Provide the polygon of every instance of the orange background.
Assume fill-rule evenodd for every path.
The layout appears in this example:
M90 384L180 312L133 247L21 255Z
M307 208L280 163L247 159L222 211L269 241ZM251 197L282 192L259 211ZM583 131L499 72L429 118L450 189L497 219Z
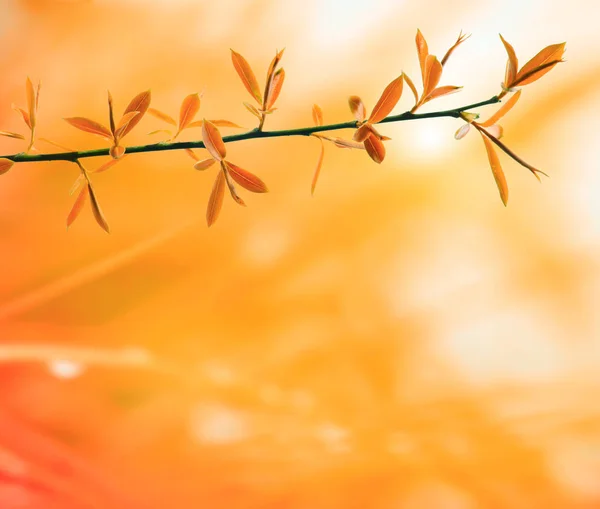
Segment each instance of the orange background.
M67 2L2 0L0 23L0 130L25 132L10 103L25 106L24 77L42 80L38 135L75 148L104 147L103 140L72 129L61 117L86 116L107 123L106 90L110 88L119 113L136 93L152 88L153 106L176 116L183 96L204 90L199 118L225 118L252 128L253 120L241 103L250 100L231 64L229 47L244 54L261 80L276 49L285 47L286 84L266 130L311 125L311 104L321 104L327 124L351 120L346 97L356 93L372 108L386 84L403 70L418 81L414 33L421 28L433 53L441 57L462 29L474 36L456 51L444 72L442 84L465 85L464 91L424 106L424 112L472 103L497 94L507 58L497 32L513 44L522 64L548 43L567 41L567 62L525 89L518 105L503 121L506 143L526 160L551 175L540 186L528 171L501 154L511 193L508 208L502 207L481 141L472 133L459 143L452 137L461 122L447 118L385 125L380 131L391 137L385 162L378 167L363 153L327 146L321 180L312 199L309 186L320 146L314 139L300 138L244 141L227 146L230 160L262 177L272 191L264 196L241 191L248 208L238 207L227 195L219 221L208 230L204 212L216 170L196 172L184 152L135 155L94 178L95 189L112 231L108 236L95 223L88 207L68 232L64 221L74 199L67 193L79 172L69 163L18 164L0 179L0 508L312 508L591 508L600 506L600 314L600 227L598 154L600 63L597 1L449 2L316 0ZM125 140L128 145L159 139L145 134L164 125L148 115ZM23 141L0 139L3 155L23 151ZM411 95L407 90L395 112L411 108ZM181 139L199 139L200 130L189 131ZM41 151L57 150L38 141ZM481 109L483 119L496 109Z

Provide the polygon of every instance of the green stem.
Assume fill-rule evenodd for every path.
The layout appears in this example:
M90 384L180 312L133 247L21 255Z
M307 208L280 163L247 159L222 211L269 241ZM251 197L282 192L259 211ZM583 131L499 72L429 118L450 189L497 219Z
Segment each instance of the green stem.
M223 137L223 142L228 143L259 138L270 138L288 136L309 136L314 133L345 129L357 129L357 121L351 121L342 123L293 129L273 131L263 131L256 129L240 134ZM32 154L22 153L5 156L0 156L15 162L69 161L74 162L78 159L110 155L109 148L91 150L46 154ZM490 99L453 109L435 112L418 114L407 112L397 115L388 116L379 123L386 123L444 117L459 118L462 112L483 106L501 102L497 95ZM162 142L158 143L127 147L126 154L154 152L200 148L205 148L203 141L191 141L187 142L166 143Z

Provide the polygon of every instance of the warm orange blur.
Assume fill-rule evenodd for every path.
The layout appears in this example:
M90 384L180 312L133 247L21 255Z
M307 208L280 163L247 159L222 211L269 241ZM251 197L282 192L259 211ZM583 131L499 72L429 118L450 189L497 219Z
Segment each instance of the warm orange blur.
M503 120L506 144L549 176L540 186L528 171L500 153L511 192L507 209L501 204L481 141L474 132L460 142L453 139L459 120L441 119L383 125L388 157L379 167L362 152L327 146L321 177L313 198L309 187L319 152L318 140L301 138L244 141L227 146L230 160L263 178L271 192L263 196L241 191L248 208L239 207L227 196L218 223L207 229L204 212L217 167L198 173L184 152L132 155L93 181L112 232L109 236L96 225L88 206L68 232L64 223L74 198L67 193L79 172L73 163L18 164L0 180L0 508L282 508L305 509L399 508L592 508L600 506L600 314L600 228L598 144L600 109L600 40L597 36L598 5L594 0L506 2L303 0L139 1L4 1L0 18L0 130L26 132L10 104L25 105L24 78L42 79L38 135L74 148L104 147L105 141L69 127L61 117L86 116L107 123L106 89L111 90L119 114L136 93L152 88L153 106L176 116L184 96L204 91L199 118L224 118L252 129L255 121L241 104L250 98L231 65L229 47L245 55L261 81L276 49L286 48L282 63L287 75L276 113L267 119L266 130L310 125L312 103L322 106L326 124L351 120L346 97L356 93L372 108L386 84L404 70L420 85L414 35L420 27L432 53L442 56L462 29L474 35L452 55L441 84L465 85L462 92L427 104L421 111L445 109L486 99L499 92L507 57L497 32L513 43L522 64L548 43L567 41L566 62L526 88L517 107ZM126 139L127 145L161 139L145 133L165 126L148 115ZM23 141L1 138L0 155L23 151ZM397 111L411 108L411 92L406 89ZM198 129L184 132L182 140L201 138ZM41 151L58 150L38 140Z

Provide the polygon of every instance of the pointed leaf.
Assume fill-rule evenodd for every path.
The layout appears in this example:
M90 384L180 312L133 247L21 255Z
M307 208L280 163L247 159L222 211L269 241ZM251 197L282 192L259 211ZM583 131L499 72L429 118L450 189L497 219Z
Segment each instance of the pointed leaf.
M279 51L281 52L277 52L270 65L267 72L267 76L265 88L263 104L265 105L268 103L268 99L272 94L272 90L274 86L273 80L276 73L275 70L281 59L283 54L284 50ZM273 100L271 104L275 102ZM266 109L270 109L267 106Z
M521 90L519 90L507 100L507 102L494 114L490 118L484 122L478 123L483 127L487 127L495 124L514 107L517 102L520 98Z
M366 118L366 109L360 97L356 96L350 96L348 101L350 109L356 120L360 122L364 121Z
M458 86L443 86L434 89L426 98L423 102L427 102L445 95L448 95L459 91L464 87Z
M21 114L23 120L30 130L31 128L32 130L32 126L29 115L24 109L20 108L13 104L12 106L13 110L14 110Z
M116 164L122 160L127 156L126 154L122 154L120 157L111 159L94 170L91 170L87 172L90 173L95 173L93 174L100 173L106 171ZM123 153L125 149L123 147L123 151Z
M203 171L207 169L213 165L216 161L212 158L208 158L197 162L193 166L196 170Z
M89 190L88 186L81 187L81 189L67 217L66 225L68 229L71 225L79 215L84 206L86 201L89 194Z
M265 108L269 110L273 106L280 94L281 90L285 77L285 72L283 68L277 71L274 75L271 82L269 90L268 96L265 103Z
M459 140L466 136L470 130L471 125L468 123L466 123L457 130L454 136L456 140Z
M444 56L441 62L441 64L443 67L455 49L466 40L471 36L471 34L467 35L468 34L462 34L462 29L457 40L454 44L447 52Z
M425 84L426 68L426 61L428 54L428 46L426 41L420 30L417 30L416 43L419 60L422 76L423 84Z
M226 148L218 129L213 124L206 120L204 120L202 131L202 135L205 146L213 158L219 161L223 160L226 156Z
M428 55L426 59L425 68L425 77L424 86L423 97L429 96L437 86L441 77L442 72L443 68L442 68L441 64L434 55Z
M128 126L141 114L137 111L133 111L127 113L122 117L117 126L115 132L115 140L117 141L121 139L124 135L127 130Z
M0 136L2 136L19 139L20 139L22 140L26 138L22 135L21 134L4 131L0 131Z
M233 64L235 69L242 81L244 86L247 90L255 99L258 103L262 105L262 99L259 85L253 72L249 64L242 55L232 50L231 51Z
M81 117L73 117L71 118L64 118L65 121L74 127L83 131L100 136L106 139L112 140L113 136L109 129L99 123L87 118Z
M386 151L383 142L374 136L370 136L364 141L364 145L367 152L373 161L379 164L384 160Z
M26 82L26 94L27 98L28 112L30 120L30 124L33 129L36 124L36 102L35 93L32 82L28 76Z
M221 163L222 170L225 176L225 180L231 195L235 202L242 206L246 206L246 205L242 198L238 195L234 184L232 181L231 176L227 170L227 164L224 160Z
M216 221L222 207L224 194L225 180L224 171L219 171L214 183L209 200L207 208L206 217L207 223L209 227Z
M226 162L225 164L229 173L235 182L249 191L257 193L264 193L269 191L266 185L260 178L230 162Z
M370 123L375 124L386 118L396 105L402 94L404 80L402 75L391 82L385 89L375 106L368 120Z
M363 143L359 143L349 140L347 140L337 137L332 140L335 145L339 148L357 149L364 150L365 148Z
M218 127L244 128L243 127L233 122L227 120L219 119L217 120L209 120L212 124ZM188 127L201 127L202 125L202 121L192 122Z
M88 190L93 214L96 221L102 229L104 229L107 233L111 233L108 225L101 210L91 184L88 181Z
M124 115L128 113L137 111L140 115L135 116L127 125L121 134L121 138L127 134L139 123L150 106L151 100L151 90L142 92L133 98L125 110Z
M508 199L508 189L506 179L498 157L490 140L482 133L482 138L484 142L492 172L498 188L503 203L506 207Z
M147 111L148 113L157 118L174 126L177 126L177 122L169 115L158 110L154 108L149 108Z
M312 110L312 116L315 126L322 126L323 124L323 113L321 107L316 104L314 104Z
M513 86L520 86L529 84L536 81L552 69L556 64L563 62L563 60L554 60L549 62L544 63L528 72L517 77L514 81Z
M171 135L173 134L171 130L163 129L159 129L150 132L146 134L149 135L154 135L160 133L165 133L169 135Z
M415 104L417 104L419 100L419 96L415 86L412 80L403 72L402 74L405 81L411 90L415 98Z
M506 69L505 74L505 78L504 85L507 89L511 87L517 74L518 64L518 60L515 52L513 47L503 38L501 34L499 34L502 42L507 52L508 56L508 60Z
M321 140L320 139L321 145L321 147L319 156L312 181L311 186L311 195L314 195L314 193L316 186L320 173L323 161L324 155L324 150L325 150L323 141Z
M85 177L81 172L80 174L69 190L69 195L73 195L74 193L80 189L81 185L85 183L85 186L87 190L87 185Z
M261 119L262 118L260 113L252 104L245 102L243 104L249 112L255 116L259 119Z
M360 127L356 130L353 136L354 141L359 143L364 142L367 138L373 134L370 124L366 123Z
M192 149L186 148L188 149L184 149L184 150L188 156L194 160L196 162L200 160L199 158Z
M532 72L537 68L554 61L559 61L562 59L565 49L566 43L559 43L550 45L543 49L524 65L518 73L516 78L521 86L525 85L537 80L546 73L550 71L551 65L542 69L543 72L535 73L530 77L523 81L518 79Z
M44 138L39 138L39 140L57 147L67 152L75 152L76 150L57 143L48 139Z
M198 112L200 108L200 98L198 93L188 95L185 99L184 99L180 108L179 123L179 131L185 130L193 120L195 116Z
M0 158L0 175L4 174L5 173L11 169L15 163L11 160L6 158Z
M109 116L109 123L111 134L112 132L114 137L114 135L116 127L115 126L114 114L113 105L113 99L111 94L110 91L107 91L108 96Z

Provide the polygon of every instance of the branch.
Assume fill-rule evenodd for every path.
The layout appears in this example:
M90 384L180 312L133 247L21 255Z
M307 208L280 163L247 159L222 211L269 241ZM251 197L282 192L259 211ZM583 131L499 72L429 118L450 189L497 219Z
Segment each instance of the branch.
M264 131L256 129L240 134L223 137L223 142L228 143L258 138L271 138L287 136L309 136L314 133L345 129L357 129L357 120L342 123L293 129L273 131ZM47 154L36 154L20 153L1 157L17 162L69 161L73 162L85 158L110 155L110 148L90 150ZM418 114L407 112L397 115L388 116L379 123L387 123L443 117L460 118L461 113L475 108L501 102L497 95L487 100L453 109L435 112ZM126 149L127 154L155 152L199 148L205 148L204 141L191 141L171 143L165 142L128 147Z

